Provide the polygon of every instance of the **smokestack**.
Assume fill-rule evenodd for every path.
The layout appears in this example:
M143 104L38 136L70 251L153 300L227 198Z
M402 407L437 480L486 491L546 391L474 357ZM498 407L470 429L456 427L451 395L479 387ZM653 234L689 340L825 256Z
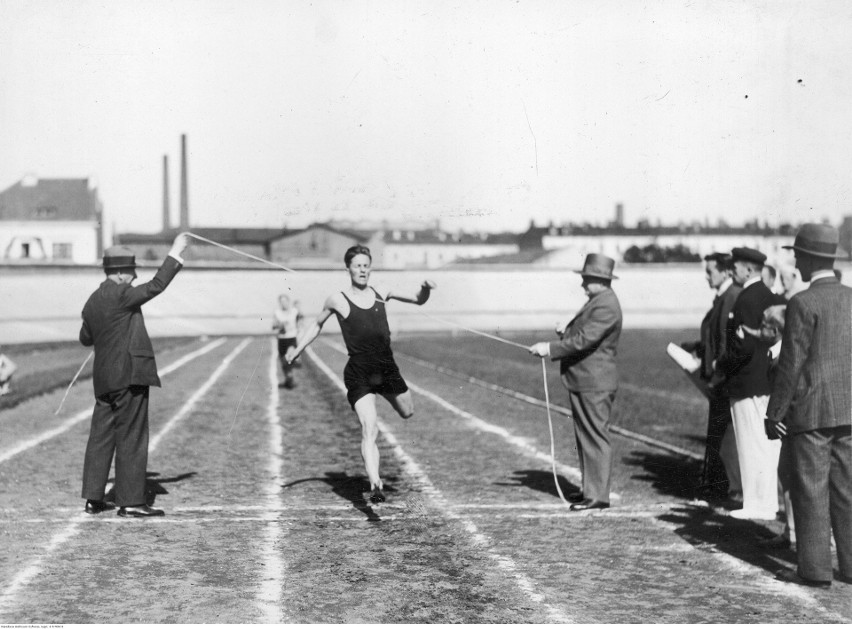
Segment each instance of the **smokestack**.
M624 207L622 203L618 203L616 206L616 216L615 223L617 227L624 227Z
M181 134L181 170L180 193L180 225L181 231L187 231L189 227L188 188L187 173L186 135L187 134Z
M163 226L162 228L164 232L170 230L170 212L169 189L168 164L168 156L164 154L163 159L163 205L162 209L163 213Z

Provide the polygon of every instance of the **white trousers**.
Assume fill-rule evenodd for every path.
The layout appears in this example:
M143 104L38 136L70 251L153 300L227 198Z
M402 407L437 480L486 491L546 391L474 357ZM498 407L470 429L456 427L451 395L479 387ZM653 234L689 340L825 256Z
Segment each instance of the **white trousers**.
M781 440L769 440L765 433L764 420L770 396L757 396L748 398L731 398L731 410L741 477L744 510L775 514L778 510L778 476L777 471L781 445Z

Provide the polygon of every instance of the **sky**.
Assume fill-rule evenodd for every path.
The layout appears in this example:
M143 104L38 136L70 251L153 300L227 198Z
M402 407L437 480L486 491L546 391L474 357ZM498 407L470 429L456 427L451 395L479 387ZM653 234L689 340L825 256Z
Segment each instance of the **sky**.
M92 177L97 182L108 230L154 232L162 228L163 156L168 154L172 224L179 213L180 136L187 135L189 210L193 226L303 227L318 221L384 221L487 232L524 230L530 223L611 222L617 202L623 204L626 224L725 221L736 226L754 218L772 224L826 219L836 223L852 212L852 4L844 0L644 0L428 0L290 0L0 0L0 191L30 174L43 178Z

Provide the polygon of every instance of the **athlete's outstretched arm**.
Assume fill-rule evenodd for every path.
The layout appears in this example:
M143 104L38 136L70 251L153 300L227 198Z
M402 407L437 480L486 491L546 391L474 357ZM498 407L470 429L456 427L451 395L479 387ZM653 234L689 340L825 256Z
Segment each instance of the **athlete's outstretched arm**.
M309 345L318 337L326 320L331 316L335 309L335 296L331 296L326 301L322 310L315 320L308 325L300 328L297 339L297 345L294 347L289 347L285 354L285 359L288 364L292 363L304 350Z
M411 294L401 293L395 290L389 291L386 300L394 299L402 302L420 305L424 304L429 298L432 290L436 289L436 284L429 280L425 280L421 285L417 293L413 295Z

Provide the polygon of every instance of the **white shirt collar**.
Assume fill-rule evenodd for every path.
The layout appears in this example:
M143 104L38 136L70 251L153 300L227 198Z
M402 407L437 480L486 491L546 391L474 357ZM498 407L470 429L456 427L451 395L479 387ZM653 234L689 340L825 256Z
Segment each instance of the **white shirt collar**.
M750 286L758 282L762 281L762 279L760 275L756 275L748 280L743 284L743 288L749 287Z
M815 281L815 280L827 278L831 277L831 278L835 277L833 270L820 270L813 273L811 277L811 282Z
M779 357L781 349L782 342L779 340L769 348L769 355L773 360Z
M716 290L717 295L722 296L720 295L724 294L733 283L733 280L730 278L726 278L723 282Z

